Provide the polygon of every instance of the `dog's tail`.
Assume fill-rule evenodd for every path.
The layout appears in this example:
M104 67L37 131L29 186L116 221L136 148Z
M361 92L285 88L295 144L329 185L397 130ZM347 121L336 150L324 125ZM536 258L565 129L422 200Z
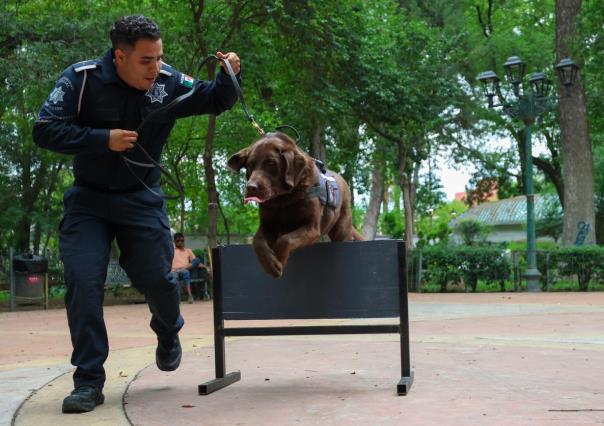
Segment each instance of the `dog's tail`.
M353 233L352 237L353 241L365 241L365 240L364 236L353 227Z

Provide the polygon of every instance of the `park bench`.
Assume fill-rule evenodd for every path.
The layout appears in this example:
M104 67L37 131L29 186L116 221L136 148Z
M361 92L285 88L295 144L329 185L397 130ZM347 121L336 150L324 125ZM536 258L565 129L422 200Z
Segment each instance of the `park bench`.
M191 271L191 288L194 299L199 300L204 300L206 301L211 299L211 294L209 289L210 275L207 268L202 269L195 269ZM180 287L182 299L187 295L186 290L184 287L184 283L180 280Z
M107 275L105 282L105 288L115 292L121 287L127 288L131 286L130 280L124 269L120 266L117 258L111 258L108 264Z
M129 278L124 269L120 266L117 258L111 258L108 265L107 276L105 283L105 288L111 290L116 295L120 288L128 288L132 286ZM199 269L194 271L191 276L191 284L194 297L199 300L211 300L211 294L209 288L209 274L207 269ZM186 297L186 292L181 281L181 297Z

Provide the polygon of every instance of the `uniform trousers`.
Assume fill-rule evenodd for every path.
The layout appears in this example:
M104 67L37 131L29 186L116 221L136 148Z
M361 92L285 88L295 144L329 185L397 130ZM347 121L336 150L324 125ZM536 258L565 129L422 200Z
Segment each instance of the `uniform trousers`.
M104 289L112 243L115 238L119 249L119 262L133 284L145 297L151 313L150 326L159 338L168 341L182 328L184 321L180 313L178 283L171 269L174 249L163 198L147 190L125 193L106 193L79 186L73 186L64 193L64 216L60 225L60 252L63 263L67 289L65 301L73 350L71 362L76 368L73 378L75 387L87 385L102 389L105 381L105 372L103 366L109 351L107 332L103 316ZM160 188L152 188L157 194L163 194Z

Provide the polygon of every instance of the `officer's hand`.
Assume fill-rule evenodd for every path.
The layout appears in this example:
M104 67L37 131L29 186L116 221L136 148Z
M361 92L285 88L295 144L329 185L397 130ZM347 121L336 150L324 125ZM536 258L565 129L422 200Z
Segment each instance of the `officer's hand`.
M233 52L229 52L225 54L217 50L216 55L219 59L227 59L230 64L235 74L238 74L240 70L240 60L237 54ZM221 60L221 65L224 71L228 73L228 69L227 69L225 64Z
M118 129L110 129L109 148L111 151L120 152L128 150L133 148L138 136L137 132L133 131Z

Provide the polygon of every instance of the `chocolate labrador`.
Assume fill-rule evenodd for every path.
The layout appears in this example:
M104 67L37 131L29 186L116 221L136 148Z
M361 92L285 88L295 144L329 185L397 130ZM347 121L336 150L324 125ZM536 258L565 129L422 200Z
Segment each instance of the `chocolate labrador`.
M245 192L245 202L259 202L260 225L253 239L253 248L262 267L271 276L280 278L292 250L313 244L324 235L328 235L331 241L342 241L363 240L362 236L354 228L352 224L351 196L349 187L342 177L336 173L322 169L321 165L300 149L294 141L284 133L270 133L233 155L228 161L228 167L237 173L245 167L247 181Z

